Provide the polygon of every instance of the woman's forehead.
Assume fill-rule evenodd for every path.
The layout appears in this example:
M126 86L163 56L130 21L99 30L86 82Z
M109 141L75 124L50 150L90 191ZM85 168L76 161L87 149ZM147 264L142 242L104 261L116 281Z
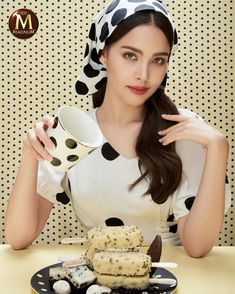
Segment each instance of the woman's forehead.
M141 49L143 51L145 51L145 49L151 49L155 52L160 51L165 51L169 52L170 50L170 46L166 37L164 33L157 27L153 25L149 24L143 24L136 27L131 30L116 42L113 45L119 46L117 47L128 45L126 46L130 46Z

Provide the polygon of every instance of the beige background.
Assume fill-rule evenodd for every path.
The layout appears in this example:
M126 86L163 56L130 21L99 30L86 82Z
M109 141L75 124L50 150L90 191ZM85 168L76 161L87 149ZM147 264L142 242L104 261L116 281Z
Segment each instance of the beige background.
M57 1L17 1L3 0L1 4L0 14L1 22L0 32L1 84L0 94L1 112L1 203L0 242L4 244L4 216L8 198L16 173L19 164L22 139L26 131L30 127L45 114L54 114L59 106L65 104L76 105L86 111L91 107L90 101L85 97L80 97L70 90L78 74L90 22L99 9L103 7L106 1L65 0ZM234 192L234 70L235 63L234 58L234 4L232 0L214 1L199 0L197 1L170 0L165 1L178 29L179 41L179 49L171 61L168 84L168 93L179 107L184 107L195 111L207 121L225 134L230 142L230 155L228 169L228 175L232 191ZM71 206L57 203L43 232L35 243L58 243L62 237L84 235L85 231L81 225L75 219ZM27 40L21 40L16 38L9 32L8 25L9 16L18 8L27 8L36 13L39 20L39 28L37 34ZM224 228L219 241L219 245L235 245L234 212L234 197L232 205L225 218Z

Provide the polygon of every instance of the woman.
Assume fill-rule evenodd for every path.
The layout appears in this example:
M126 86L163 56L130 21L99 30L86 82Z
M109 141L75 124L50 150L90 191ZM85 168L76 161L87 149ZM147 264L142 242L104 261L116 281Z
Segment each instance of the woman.
M45 128L53 126L53 118L46 117L32 129L28 133L24 141L22 158L16 181L11 194L6 217L6 237L14 249L26 248L41 233L53 206L53 202L66 192L72 202L76 215L85 226L89 227L118 218L125 224L135 224L142 228L144 235L144 244L148 246L157 234L161 235L163 244L182 244L190 256L201 257L208 253L218 238L223 221L224 215L230 204L230 195L225 186L225 180L228 152L228 142L222 134L207 124L195 114L184 109L178 109L164 92L168 62L171 54L177 44L176 31L162 1L115 0L98 14L91 26L83 64L82 72L75 85L77 93L93 96L94 109L89 114L97 122L104 136L104 141L102 145L65 174L55 171L43 162L52 159L42 145L53 149L53 145L45 133Z

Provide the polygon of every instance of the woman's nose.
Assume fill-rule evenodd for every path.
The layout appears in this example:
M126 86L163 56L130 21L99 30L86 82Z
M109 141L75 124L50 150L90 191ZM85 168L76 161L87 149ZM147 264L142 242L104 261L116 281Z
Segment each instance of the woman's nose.
M143 81L141 82L146 82L148 80L149 76L149 68L148 64L144 63L140 63L142 64L139 64L136 72L136 77L137 79Z

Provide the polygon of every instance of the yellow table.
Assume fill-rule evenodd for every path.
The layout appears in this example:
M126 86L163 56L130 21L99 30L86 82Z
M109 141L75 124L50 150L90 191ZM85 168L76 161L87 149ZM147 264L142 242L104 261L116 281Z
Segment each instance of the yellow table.
M178 246L164 246L163 249L161 261L169 261L178 263L178 268L169 270L178 278L178 287L174 294L229 294L235 293L234 281L235 275L235 247L214 247L212 251L206 257L199 259L195 259L188 256L182 247ZM27 249L19 251L12 250L9 245L0 245L0 293L7 294L30 294L34 293L31 289L30 280L34 273L43 268L49 265L57 262L59 257L64 256L73 256L77 257L84 252L85 247L80 245L32 245Z

